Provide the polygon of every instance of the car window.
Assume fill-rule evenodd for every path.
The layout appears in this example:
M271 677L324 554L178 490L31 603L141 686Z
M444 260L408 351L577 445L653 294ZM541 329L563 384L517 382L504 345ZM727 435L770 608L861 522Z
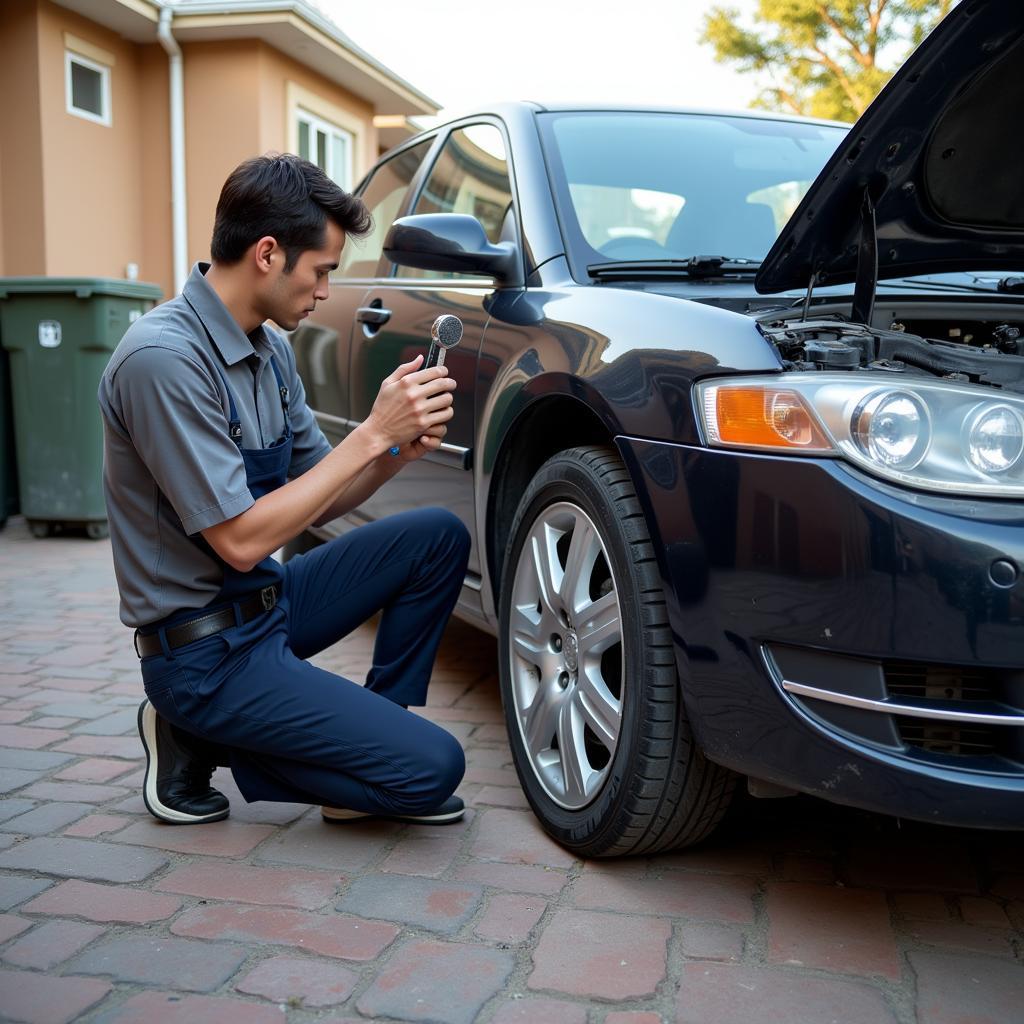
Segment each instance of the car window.
M434 139L428 139L410 148L404 150L375 169L360 195L373 217L373 227L369 235L361 239L347 239L336 274L354 278L375 276L387 232L405 201L409 186Z
M413 212L419 214L447 212L470 214L480 221L488 238L492 243L501 240L503 231L511 231L512 201L505 144L501 131L493 124L478 124L453 131L446 141L427 179ZM397 276L423 278L475 276L397 267Z
M619 260L684 259L700 254L759 260L763 258L814 178L845 134L844 128L815 123L728 116L635 112L576 112L540 115L542 136L552 169L556 196L574 259L581 265Z

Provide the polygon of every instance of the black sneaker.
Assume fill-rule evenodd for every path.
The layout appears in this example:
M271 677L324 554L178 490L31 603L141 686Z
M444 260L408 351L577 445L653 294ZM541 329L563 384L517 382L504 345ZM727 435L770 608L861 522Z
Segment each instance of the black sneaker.
M323 821L334 824L344 824L368 818L380 818L386 820L416 824L439 825L451 824L462 819L465 808L463 800L456 796L451 796L438 807L420 814L392 814L361 812L349 809L324 806L321 810Z
M222 820L228 816L230 803L224 795L209 785L215 765L201 755L202 741L190 735L161 717L146 698L138 709L138 725L147 760L143 791L145 806L154 817L169 824L196 824Z

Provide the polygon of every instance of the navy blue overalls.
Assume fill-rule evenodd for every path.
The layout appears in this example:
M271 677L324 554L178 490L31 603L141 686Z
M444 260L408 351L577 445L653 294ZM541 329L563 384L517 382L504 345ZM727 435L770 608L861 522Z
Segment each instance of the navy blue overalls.
M455 790L465 770L464 751L452 735L405 708L424 703L436 650L463 581L470 539L462 522L442 508L400 514L365 525L281 566L269 556L248 572L239 572L218 558L202 537L193 538L222 565L223 587L204 611L235 606L236 626L171 651L163 629L198 613L195 608L155 623L164 651L141 660L145 691L158 713L185 730L227 748L225 759L245 799L323 804L372 813L418 813L437 807ZM284 409L284 433L267 449L244 449L234 397L222 372L230 406L229 431L243 458L249 490L256 499L286 483L293 442L288 414L288 392L274 357L270 358ZM382 613L365 688L304 660L342 638L380 609ZM268 611L243 624L236 603L263 591L271 604L273 585L281 597Z

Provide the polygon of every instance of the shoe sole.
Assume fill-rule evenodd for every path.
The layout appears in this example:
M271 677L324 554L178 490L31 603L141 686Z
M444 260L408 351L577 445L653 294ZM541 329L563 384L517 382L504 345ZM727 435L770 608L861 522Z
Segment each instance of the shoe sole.
M176 825L202 824L222 820L228 816L230 808L207 815L192 815L169 808L162 804L157 796L156 783L158 771L152 751L156 750L155 724L156 711L148 700L140 706L138 714L138 725L140 737L146 754L146 766L143 789L143 797L146 808L152 816L166 823Z
M376 819L404 823L426 825L445 825L454 823L464 818L465 808L443 814L412 816L362 813L361 812L350 812L344 817L328 816L322 813L322 820L326 823L334 825L346 825L369 819Z

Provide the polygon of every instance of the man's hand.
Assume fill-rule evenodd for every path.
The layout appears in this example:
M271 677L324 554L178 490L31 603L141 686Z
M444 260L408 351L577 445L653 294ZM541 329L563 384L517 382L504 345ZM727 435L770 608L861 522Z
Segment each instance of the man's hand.
M453 393L457 385L444 365L422 370L418 369L424 359L422 355L401 365L383 381L377 397L364 425L380 438L386 448L401 447L399 458L404 462L413 461L427 452L438 448L446 431L444 424L453 417Z

